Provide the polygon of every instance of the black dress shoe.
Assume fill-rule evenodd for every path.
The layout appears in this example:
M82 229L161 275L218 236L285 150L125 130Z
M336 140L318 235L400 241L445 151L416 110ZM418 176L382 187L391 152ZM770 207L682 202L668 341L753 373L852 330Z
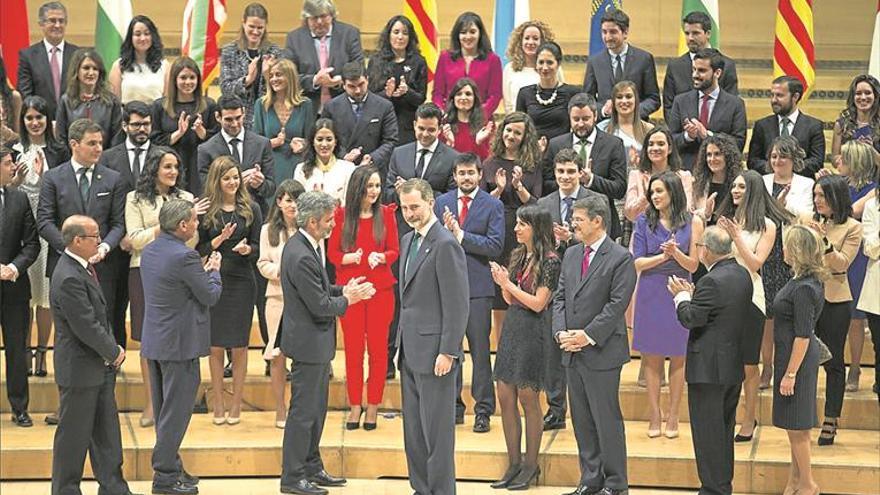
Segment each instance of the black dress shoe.
M335 477L331 475L325 470L322 470L308 477L308 481L319 486L344 486L348 481L342 477Z
M182 482L186 484L193 485L198 485L200 480L198 476L192 475L184 470L182 470L180 474L178 479Z
M51 413L47 415L44 419L44 420L46 424L54 426L54 425L58 425L59 421L59 418L57 412L55 413Z
M22 412L20 413L14 413L12 417L13 423L20 427L33 427L33 422L27 412Z
M185 483L179 479L172 485L158 486L154 484L152 488L152 493L158 495L191 495L198 494L199 490L197 485Z
M564 418L561 418L553 414L548 414L544 416L543 425L543 430L546 431L562 429L566 429L566 423Z
M603 487L591 487L583 485L580 485L573 491L562 495L594 495L598 494L603 493L604 489Z
M328 495L328 490L321 488L317 486L308 480L302 479L291 485L286 486L282 485L280 491L286 494L309 495Z
M476 433L484 433L489 432L490 428L490 418L488 414L477 414L474 422L473 431Z

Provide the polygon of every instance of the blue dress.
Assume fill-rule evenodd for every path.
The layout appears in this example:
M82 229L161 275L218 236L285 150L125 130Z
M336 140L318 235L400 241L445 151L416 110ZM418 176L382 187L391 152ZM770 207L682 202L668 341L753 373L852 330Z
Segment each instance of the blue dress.
M688 332L678 321L672 295L667 291L667 279L671 274L691 281L691 274L675 260L670 259L655 267L641 272L636 290L633 329L633 349L643 353L667 356L684 356L686 351ZM631 246L635 258L652 256L662 253L660 245L671 238L672 233L659 223L652 231L644 213L637 218L634 228ZM684 253L688 254L691 237L691 224L690 219L685 225L674 232L676 240Z
M867 269L868 259L865 255L861 245L847 271L847 276L850 289L853 299L851 307L851 317L854 319L866 319L865 313L855 308L859 299ZM850 186L851 202L855 202L874 190L877 185L872 181L858 190Z
M302 153L295 154L289 146L293 138L302 138L307 140L311 133L315 122L315 116L310 99L306 99L298 106L293 108L284 127L285 131L285 142L272 150L274 161L274 177L276 186L287 179L293 178L295 168L302 160ZM273 106L266 112L262 99L258 99L253 106L254 114L253 128L254 132L271 140L277 136L281 129L281 124Z

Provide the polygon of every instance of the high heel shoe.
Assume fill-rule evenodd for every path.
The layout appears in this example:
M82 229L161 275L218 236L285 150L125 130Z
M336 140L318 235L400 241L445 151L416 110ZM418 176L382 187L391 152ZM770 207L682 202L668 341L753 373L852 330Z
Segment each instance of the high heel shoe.
M34 352L34 368L33 375L39 377L47 377L46 360L47 346L38 346Z
M838 426L838 420L835 418L829 421L827 417L822 426L822 430L818 439L818 446L824 446L833 445L836 437Z
M355 421L346 421L345 425L345 429L351 431L351 430L355 430L360 428L360 419L363 414L364 414L364 410L362 409L358 415L357 420Z
M734 438L734 442L747 442L751 441L754 435L755 429L756 429L758 424L757 420L755 420L752 434L745 436L747 435L736 434Z
M490 487L494 489L499 489L508 488L508 487L521 470L521 464L516 464L508 467L502 478L495 482L490 484Z
M540 467L536 466L532 469L526 468L522 469L512 482L508 485L507 489L512 491L527 490L534 481L536 485L541 472Z
M217 426L221 425L226 424L227 420L225 413L223 416L213 416L212 419L212 423Z

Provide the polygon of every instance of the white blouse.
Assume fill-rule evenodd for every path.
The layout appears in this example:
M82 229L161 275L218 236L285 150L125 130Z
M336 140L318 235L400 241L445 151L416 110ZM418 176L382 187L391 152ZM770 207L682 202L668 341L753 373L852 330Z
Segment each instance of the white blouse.
M304 162L299 163L296 167L293 175L293 179L301 183L307 192L317 190L325 192L335 198L340 202L340 206L345 206L345 197L348 185L349 179L356 167L352 162L337 158L335 162L327 172L324 172L318 167L313 168L310 177L306 178L303 169Z
M121 77L121 102L125 104L131 101L138 100L150 104L157 99L163 96L165 87L165 80L168 67L167 61L163 60L159 71L153 73L147 64L143 64L135 63L131 71L122 72Z

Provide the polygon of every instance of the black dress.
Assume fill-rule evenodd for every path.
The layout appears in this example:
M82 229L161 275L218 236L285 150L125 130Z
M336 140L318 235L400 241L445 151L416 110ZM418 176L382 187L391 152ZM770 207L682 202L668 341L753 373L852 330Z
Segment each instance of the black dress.
M211 98L206 97L206 109L200 114L206 131L205 139L200 139L191 126L175 144L170 144L171 135L178 129L178 118L167 113L164 108L165 96L154 101L152 108L152 128L151 141L155 144L171 147L181 158L179 187L195 194L197 193L192 186L191 177L197 177L197 150L198 146L212 137L221 129L215 118L216 104ZM175 113L179 116L181 112L185 112L189 115L194 115L196 102L192 102L175 102L174 107ZM195 122L195 116L190 120L191 124Z
M383 60L378 54L370 58L368 70L370 84L369 90L387 99L393 104L398 124L398 146L415 141L415 137L413 125L415 118L416 109L425 102L428 79L428 71L426 62L423 56L417 52L408 56L401 62ZM400 78L404 78L409 89L403 96L388 98L385 91L386 80L393 77L399 84Z
M824 286L814 275L792 279L779 291L773 304L775 309L774 338L775 349L774 360L773 408L772 417L773 425L786 430L807 430L813 428L818 422L816 405L819 359L819 349L814 332L815 327L824 303ZM782 396L779 392L780 382L786 373L795 337L810 338L810 344L796 375L794 392L793 396Z
M544 346L543 341L552 323L552 305L537 313L527 308L514 299L507 311L496 356L494 374L495 379L520 388L527 388L539 391L544 389ZM551 253L541 264L540 279L536 281L531 273L524 273L522 265L510 271L510 279L528 293L535 294L539 287L546 287L552 292L556 290L562 262L555 253Z
M782 244L782 239L783 229L777 224L776 238L770 252L761 269L761 273L765 291L765 301L774 301L777 293L792 277L790 267L783 261ZM774 319L774 304L766 304L766 319ZM773 197L777 197L784 186L779 184L774 183L772 191Z
M223 287L219 301L210 309L211 325L211 347L239 348L248 346L252 322L257 289L252 265L259 256L259 244L262 216L259 207L252 201L251 206L253 217L251 225L246 225L244 218L235 212L219 212L221 227L207 227L204 218L200 219L198 251L201 256L208 256L212 251L211 240L221 233L223 223L236 223L235 232L216 249L223 256L220 271ZM247 239L252 251L248 256L242 256L231 249L243 239Z
M554 137L570 132L570 121L567 107L571 97L582 91L580 87L566 84L562 84L556 88L556 96L553 100L554 89L539 89L541 99L546 102L553 99L552 103L544 104L540 103L537 98L538 85L531 85L521 88L518 94L516 102L516 110L527 113L533 121L540 136L546 136L548 141Z

